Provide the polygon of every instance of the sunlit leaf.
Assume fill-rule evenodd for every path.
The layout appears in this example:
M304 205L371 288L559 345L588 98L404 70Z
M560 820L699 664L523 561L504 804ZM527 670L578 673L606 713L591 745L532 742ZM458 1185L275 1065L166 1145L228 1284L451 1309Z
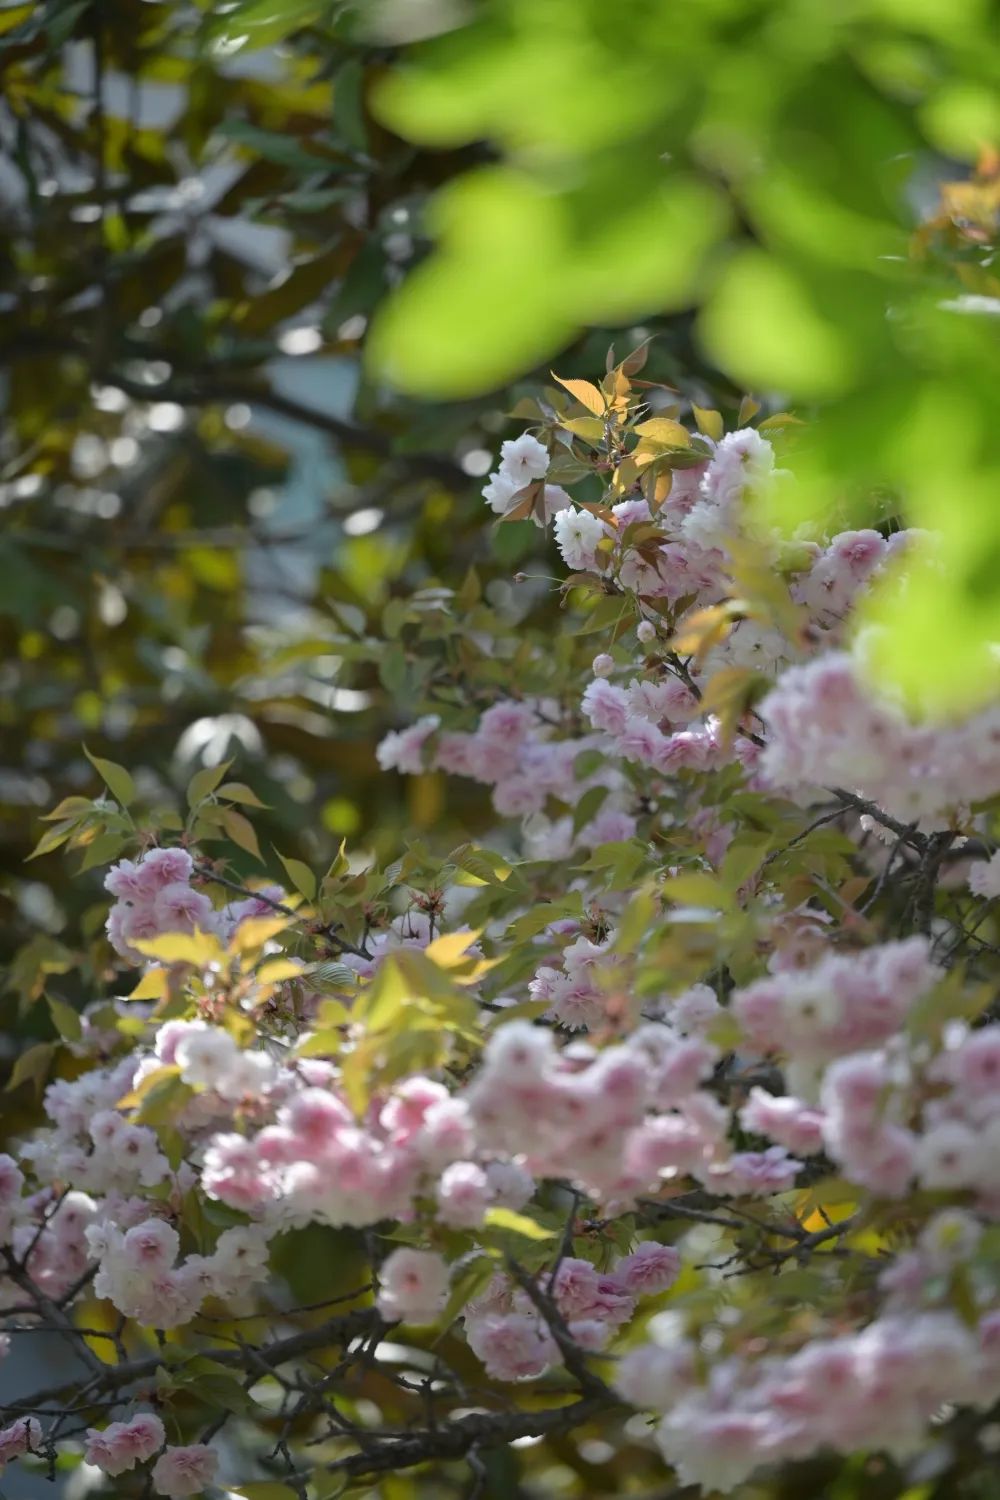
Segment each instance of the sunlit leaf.
M597 416L602 417L606 410L606 401L601 391L589 381L577 379L566 379L552 372L553 378L562 386L581 404Z
M493 1207L487 1209L484 1221L486 1227L504 1231L534 1241L542 1241L555 1238L555 1231L547 1228L528 1216L503 1207Z
M151 958L161 960L165 963L184 963L199 967L218 962L224 957L224 951L218 938L214 933L196 931L192 933L166 933L150 939L133 939L132 944L138 951Z
M136 789L131 774L123 767L113 762L93 756L85 745L83 751L115 798L124 807L129 807L136 798Z
M189 807L194 808L214 792L223 780L232 762L227 761L214 766L205 766L190 779L186 795Z
M314 873L303 861L287 857L276 851L281 862L293 886L308 901L315 900L317 889L317 882Z

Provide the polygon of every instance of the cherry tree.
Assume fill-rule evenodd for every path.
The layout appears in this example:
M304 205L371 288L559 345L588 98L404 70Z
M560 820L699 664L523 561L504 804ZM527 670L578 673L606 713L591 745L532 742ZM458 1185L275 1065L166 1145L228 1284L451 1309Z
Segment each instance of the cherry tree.
M775 501L794 487L795 419L744 401L736 429L641 379L641 350L594 382L563 380L523 411L529 430L504 443L482 495L501 525L526 518L552 533L562 572L482 596L473 574L458 595L430 587L403 606L394 643L414 684L377 756L386 776L438 771L491 789L494 835L447 851L416 840L384 867L346 848L325 872L288 858L277 885L240 877L238 851L256 852L253 790L218 766L194 777L186 818L141 808L127 768L95 759L107 791L57 806L39 846L104 863L112 982L83 1012L51 1002L61 1040L23 1054L14 1081L37 1080L44 1118L0 1162L3 1349L44 1329L74 1353L65 1381L23 1394L3 1412L0 1459L80 1470L104 1494L322 1499L412 1476L415 1494L514 1494L586 1493L587 1476L622 1450L643 1493L724 1493L803 1472L823 1484L849 1471L878 1493L972 1494L991 1463L1000 1381L1000 1023L994 1018L1000 710L939 722L874 675L871 603L934 552L934 539L873 508L870 528L809 524L790 537L770 524ZM290 1267L315 1232L329 1249L305 1298ZM555 636L532 626L532 601L559 589L565 625Z

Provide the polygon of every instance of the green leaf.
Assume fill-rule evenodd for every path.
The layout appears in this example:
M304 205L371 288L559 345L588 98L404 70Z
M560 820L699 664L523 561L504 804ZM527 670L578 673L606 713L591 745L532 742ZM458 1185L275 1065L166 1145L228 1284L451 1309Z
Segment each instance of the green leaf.
M608 795L608 787L598 785L588 789L579 801L573 811L573 828L574 834L578 834L583 827L598 813Z
M143 1093L134 1118L135 1122L153 1126L168 1125L175 1120L182 1109L195 1094L195 1090L171 1070L170 1076L156 1079L152 1087Z
M317 888L316 878L309 866L300 860L284 856L279 851L275 850L294 888L302 894L306 900L311 902L315 900Z
M187 1388L202 1403L238 1414L249 1415L257 1411L256 1404L235 1375L225 1366L207 1357L196 1357L179 1372L174 1375L175 1388Z
M38 933L18 950L6 971L4 988L15 991L24 1003L32 1003L42 995L47 974L66 974L77 967L79 960L77 955L53 938Z
M245 816L231 808L225 808L221 821L226 833L233 843L262 862L264 862L253 826Z
M47 994L45 998L51 1014L53 1022L60 1036L68 1042L78 1041L82 1035L82 1023L79 1013L66 1002L56 997Z
M231 801L250 806L257 809L266 810L269 806L263 803L251 788L241 782L228 782L218 787L217 794L220 799Z
M516 918L507 929L504 936L505 942L513 947L517 947L536 936L552 923L564 917L582 918L583 912L582 903L578 893L573 893L570 897L553 902L542 904Z
M36 1093L40 1095L58 1044L50 1042L43 1042L30 1047L17 1058L4 1091L12 1092L26 1082L30 1082L34 1085Z
M40 819L44 822L56 822L65 819L76 819L82 814L93 811L95 805L92 800L81 796L69 796L62 799L56 807Z
M358 982L357 973L347 965L334 961L322 961L309 968L309 980L312 987L318 989L336 989L353 988Z
M382 684L390 694L398 694L402 689L406 679L406 660L403 648L400 644L396 643L384 648L379 664L379 677Z
M440 1327L446 1331L463 1310L469 1301L485 1288L497 1270L497 1261L492 1255L480 1254L470 1259L453 1278L447 1302L440 1316Z
M136 790L132 776L125 768L111 761L92 755L84 744L84 753L107 786L116 800L124 807L128 807L135 800Z
M45 830L38 842L26 858L26 862L42 856L54 850L67 842L76 826L76 819L63 822Z
M613 641L619 632L619 627L633 619L633 611L630 602L617 596L601 597L589 612L584 620L577 628L577 635L587 635L597 633L606 633Z
M233 762L229 760L214 766L206 766L194 774L187 787L187 803L190 808L194 808L211 795L223 780Z
M648 933L657 911L657 903L653 892L648 889L641 889L633 896L617 921L613 948L614 952L629 954L634 953L643 939Z
M799 398L816 399L843 394L856 374L857 347L853 349L846 329L836 317L835 306L790 263L760 248L748 247L735 253L723 268L701 318L701 333L711 357L733 378L745 386L786 391Z
M108 832L99 836L87 845L80 867L81 872L108 864L128 845L129 839L125 833Z
M735 894L748 878L759 869L775 841L772 833L748 837L738 836L727 850L719 871L719 877L723 885ZM848 843L849 850L854 847Z
M333 94L333 121L338 132L348 146L358 153L366 153L369 148L364 112L364 93L365 71L360 59L351 59L339 68L334 79Z
M297 136L263 129L243 120L229 119L221 122L217 127L217 133L263 158L283 166L314 172L320 169L329 169L331 164L328 159L316 152L309 151Z
M487 884L502 884L508 880L512 873L512 866L500 856L478 845L466 844L453 851L448 860L459 869L477 880Z
M213 33L221 39L242 39L254 47L270 46L317 19L325 8L321 0L243 0L220 15Z
M590 748L577 753L573 763L574 774L577 780L583 780L594 774L605 763L606 757L600 749Z
M700 906L722 911L733 909L734 899L732 892L726 889L716 877L708 873L692 872L670 878L663 882L662 890L665 897L678 904Z

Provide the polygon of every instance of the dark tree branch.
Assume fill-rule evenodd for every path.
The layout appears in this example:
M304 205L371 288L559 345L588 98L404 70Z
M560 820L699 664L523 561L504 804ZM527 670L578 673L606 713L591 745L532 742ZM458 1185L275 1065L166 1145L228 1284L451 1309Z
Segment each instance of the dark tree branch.
M507 1265L509 1273L527 1295L545 1322L562 1356L566 1368L577 1382L581 1390L588 1395L610 1397L610 1391L606 1384L588 1368L586 1353L574 1340L553 1297L542 1289L528 1272L513 1259L508 1259Z
M927 842L927 836L918 832L910 825L905 824L889 814L877 804L842 788L835 787L830 789L831 793L845 805L869 816L876 822L893 832L902 842L919 851L923 851Z
M520 1438L542 1436L572 1431L593 1417L612 1411L620 1404L613 1395L593 1394L566 1405L534 1412L474 1413L455 1419L433 1429L383 1440L366 1452L349 1456L327 1465L327 1469L354 1479L411 1467L433 1460L442 1461L467 1457L470 1452L505 1446Z
M212 866L195 864L195 873L203 879L218 884L231 891L260 902L275 912L302 921L300 914L283 903L275 900L258 891L252 890L216 872ZM317 928L320 934L343 951L365 960L371 960L372 954L363 946L357 946L340 936L337 928L333 923Z
M269 1374L279 1366L314 1350L349 1344L354 1338L383 1332L387 1326L374 1308L361 1308L325 1321L320 1324L262 1345L242 1344L236 1348L212 1349L213 1362L238 1369L247 1364L250 1350L257 1367L266 1366ZM16 1414L38 1413L46 1406L61 1406L74 1397L86 1408L89 1397L109 1392L119 1401L124 1399L124 1393L138 1383L152 1378L166 1363L162 1352L112 1366L100 1366L82 1388L75 1382L45 1388L6 1406L6 1412ZM180 1369L188 1359L196 1358L205 1352L201 1348L193 1350L170 1369Z

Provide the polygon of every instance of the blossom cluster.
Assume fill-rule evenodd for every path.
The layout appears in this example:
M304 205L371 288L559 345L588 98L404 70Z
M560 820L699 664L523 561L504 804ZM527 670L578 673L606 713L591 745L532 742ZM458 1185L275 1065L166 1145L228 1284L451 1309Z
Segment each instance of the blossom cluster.
M674 473L667 498L654 509L645 498L631 496L607 507L575 508L558 486L559 504L551 509L556 542L568 569L610 580L637 603L639 653L624 669L620 655L600 654L579 707L596 736L569 732L558 704L528 699L497 703L485 712L474 732L444 729L435 713L387 736L379 748L380 765L410 774L432 767L487 783L499 814L524 819L525 845L542 840L542 857L558 858L577 848L630 837L636 832L627 767L655 773L646 795L683 772L708 773L734 760L766 786L798 794L833 785L849 787L905 820L937 827L956 808L999 790L992 712L952 729L912 724L900 706L872 692L859 657L841 648L853 606L872 583L919 542L918 533L850 529L820 542L805 537L788 544L758 523L756 501L781 478L770 441L750 427L719 439L699 438L703 458ZM672 628L682 634L684 622L738 592L733 576L732 544L748 537L785 582L789 606L801 615L794 640L773 622L739 616L681 676L664 664L662 604L672 607ZM747 723L733 736L699 702L706 684L726 668L759 673L774 688L761 711L768 732L765 745ZM483 493L501 515L526 483L541 483L550 462L545 446L527 434L505 447L501 467ZM572 817L543 818L550 799L575 807L595 784L609 793L596 817L574 832ZM572 774L578 755L595 746L605 752L606 764L582 777Z
M120 957L136 965L145 962L143 954L132 945L135 940L150 940L166 933L191 933L196 930L217 935L226 943L240 923L249 918L267 915L273 911L272 903L285 895L281 887L270 887L216 910L209 896L191 885L195 872L193 857L185 848L150 848L138 863L125 859L115 865L105 880L105 889L117 899L107 918L107 938Z
M885 693L876 696L865 682L858 654L836 651L785 671L761 708L767 731L767 745L761 757L761 771L773 787L797 793L841 784L877 803L895 818L928 831L945 827L962 810L1000 791L1000 708L990 707L957 723L913 722L902 706Z
M633 1317L639 1299L669 1290L681 1270L681 1256L674 1247L643 1240L632 1253L619 1259L611 1271L601 1275L589 1261L565 1255L553 1273L539 1280L537 1290L553 1308L571 1341L582 1351L600 1352ZM530 1294L503 1276L495 1276L483 1294L465 1306L464 1327L468 1343L491 1377L504 1381L535 1380L563 1361L563 1354L544 1315Z
M993 1310L971 1329L954 1312L942 1310L884 1314L856 1333L812 1340L791 1356L774 1355L754 1361L737 1355L712 1361L705 1381L698 1378L699 1350L670 1324L663 1344L649 1343L624 1356L617 1371L616 1386L623 1396L640 1407L663 1413L656 1430L656 1441L681 1481L723 1493L735 1490L762 1466L807 1458L827 1449L843 1453L878 1450L903 1461L917 1453L926 1440L927 1426L944 1403L959 1402L984 1412L1000 1397L1000 1316Z
M690 1176L724 1195L782 1192L793 1184L800 1164L781 1149L732 1152L729 1139L732 1111L702 1085L709 1079L719 1058L719 1050L702 1036L684 1036L663 1021L639 1026L623 1043L598 1050L579 1041L560 1049L551 1031L514 1020L497 1030L485 1048L482 1066L467 1094L480 1142L489 1150L521 1156L533 1175L568 1180L602 1204L621 1209L665 1182Z
M216 956L248 920L286 905L275 885L216 907L195 848L151 847L109 871L107 939L126 970L146 967L137 995L71 1041L72 1064L43 1091L44 1122L0 1160L0 1297L14 1307L27 1284L38 1303L26 1326L93 1295L133 1327L210 1343L211 1313L262 1308L276 1240L311 1225L364 1230L379 1324L454 1325L489 1382L568 1382L593 1360L629 1404L660 1415L655 1441L681 1482L731 1490L765 1464L875 1447L907 1460L944 1404L984 1411L1000 1396L1000 1295L988 1250L1000 1224L1000 1030L985 995L948 967L952 940L974 956L992 945L964 927L960 901L1000 895L987 801L1000 790L996 709L950 726L921 724L868 684L850 618L859 599L920 540L889 528L784 539L762 522L759 500L790 481L764 432L692 437L667 418L645 424L652 448L613 446L604 469L635 472L598 501L573 502L544 443L530 433L506 443L483 494L495 514L550 525L562 560L612 623L565 688L536 645L526 691L514 677L482 712L435 703L377 747L381 768L414 775L431 768L488 786L503 830L504 865L454 859L440 879L362 877L363 937L349 941L319 895L287 932L233 965L146 959L142 944L168 933L212 934ZM829 1294L773 1342L734 1306L714 1321L681 1280L717 1285L734 1259L775 1274L842 1234L841 1254L865 1273L837 1281L837 1256L816 1277ZM83 1442L84 1458L113 1480L146 1463L153 1493L195 1495L214 1481L219 1457L209 1441L169 1445L159 1415L129 1408L130 1394ZM287 1026L270 1019L289 974L307 986L334 949L333 999L316 992ZM939 829L976 838L976 861L948 885L928 856ZM36 1420L23 1418L0 1431L0 1465L50 1444ZM689 1225L730 1235L722 1267L686 1239ZM826 1216L822 1186L833 1175L854 1206L842 1225ZM884 895L895 859L908 862L899 904ZM868 1223L879 1254L851 1238L851 1220ZM468 1268L482 1273L470 1300L460 1301ZM871 831L897 835L891 857ZM846 819L853 793L866 817Z

